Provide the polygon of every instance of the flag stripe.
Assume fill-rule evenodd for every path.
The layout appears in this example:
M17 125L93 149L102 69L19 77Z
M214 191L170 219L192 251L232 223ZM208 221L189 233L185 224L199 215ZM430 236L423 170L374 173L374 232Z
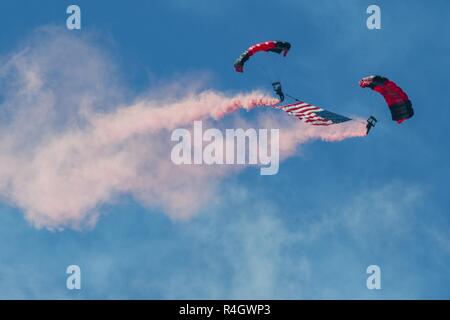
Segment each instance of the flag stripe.
M314 105L299 101L295 103L283 106L274 106L274 108L283 110L289 114L294 116L304 122L312 125L323 126L327 126L333 124L340 123L348 121L352 119L340 115L323 109Z

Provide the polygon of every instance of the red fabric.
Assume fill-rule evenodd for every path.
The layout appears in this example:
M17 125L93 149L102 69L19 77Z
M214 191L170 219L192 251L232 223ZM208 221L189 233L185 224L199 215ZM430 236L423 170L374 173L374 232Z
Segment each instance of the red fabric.
M401 104L406 103L409 99L405 92L392 81L388 80L383 84L374 87L373 90L381 94L384 98L388 105L389 106Z
M365 88L369 86L371 82L372 81L365 78L363 80L362 78L359 82L360 87Z
M263 51L268 51L276 48L276 42L274 41L269 41L261 43L251 46L248 50L250 56L253 55L258 52Z

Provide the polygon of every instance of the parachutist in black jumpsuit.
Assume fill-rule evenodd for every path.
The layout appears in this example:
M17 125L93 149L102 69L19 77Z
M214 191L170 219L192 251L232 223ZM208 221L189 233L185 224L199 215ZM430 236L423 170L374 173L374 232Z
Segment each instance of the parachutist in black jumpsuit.
M283 91L282 92L282 87L280 82L274 82L273 84L272 82L273 89L278 96L279 96L280 100L280 102L283 102L285 97Z
M377 123L377 119L372 116L371 115L367 121L366 127L367 131L366 130L366 135L368 135L370 131L374 126L375 128L376 121Z

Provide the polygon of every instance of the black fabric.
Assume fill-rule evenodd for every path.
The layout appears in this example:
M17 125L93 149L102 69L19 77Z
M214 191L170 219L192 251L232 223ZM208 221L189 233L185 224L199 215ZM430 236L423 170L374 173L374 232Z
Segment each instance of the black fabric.
M291 44L288 42L280 41L276 41L276 46L282 49L290 50L289 49L291 48Z
M408 100L407 102L403 104L395 105L390 106L391 116L392 114L392 120L397 121L399 120L411 118L414 114L414 110L413 110L411 101Z
M387 80L388 82L388 79L384 77L380 76L374 76L374 78L372 80L371 86L372 84L374 87L379 85L383 85Z
M269 49L268 51L274 52L279 54L285 49L281 48L275 48L273 49Z
M243 66L245 62L249 59L249 53L250 52L246 51L242 54L241 54L239 58L235 61L234 66Z

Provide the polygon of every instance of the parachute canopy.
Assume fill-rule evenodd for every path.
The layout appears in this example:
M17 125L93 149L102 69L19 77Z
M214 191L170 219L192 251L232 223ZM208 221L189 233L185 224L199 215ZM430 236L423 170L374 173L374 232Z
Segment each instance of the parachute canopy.
M391 112L392 120L396 121L400 124L405 120L410 118L414 115L414 111L412 107L412 104L405 92L392 81L385 77L380 76L369 76L364 78L359 81L359 85L363 88L368 87L377 92L381 94L384 98Z
M243 52L235 62L234 65L236 72L243 72L244 65L248 60L251 56L259 52L274 52L279 54L283 53L283 56L286 56L292 45L288 42L280 41L267 41L253 45Z
M316 106L307 103L305 102L299 101L292 104L287 105L283 106L273 106L273 108L280 109L296 117L306 123L313 125L322 126L326 126L340 123L352 120L353 119L332 112L328 111Z

